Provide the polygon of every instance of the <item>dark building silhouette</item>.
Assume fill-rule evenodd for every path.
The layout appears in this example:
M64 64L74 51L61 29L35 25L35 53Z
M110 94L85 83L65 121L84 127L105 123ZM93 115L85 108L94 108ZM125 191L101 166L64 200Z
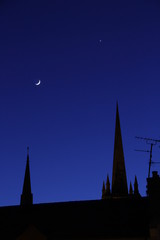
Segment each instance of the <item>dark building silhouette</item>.
M27 152L27 160L22 193L20 203L20 205L16 206L0 207L0 227L1 239L26 240L33 240L74 239L81 240L79 239L122 240L160 240L160 178L157 172L153 172L151 177L147 178L147 196L143 197L139 194L137 177L135 176L133 187L130 181L129 192L127 181L124 157L122 140L119 116L118 105L117 106L115 134L114 151L113 164L112 187L110 183L109 176L107 175L106 183L103 181L102 192L102 199L98 200L84 201L67 202L40 204L33 204L33 196L31 190L31 185L29 163L29 149Z

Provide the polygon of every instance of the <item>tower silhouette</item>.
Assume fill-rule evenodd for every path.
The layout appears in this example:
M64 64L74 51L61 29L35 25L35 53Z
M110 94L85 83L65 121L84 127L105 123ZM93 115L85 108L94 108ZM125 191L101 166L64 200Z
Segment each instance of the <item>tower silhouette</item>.
M115 132L114 149L113 165L112 180L112 196L124 196L128 195L128 190L126 172L125 165L123 148L121 130L120 125L119 112L118 108L118 104L117 102L116 120Z
M118 104L117 102L116 111L116 117L115 130L114 149L113 162L112 181L112 189L110 189L110 186L109 177L107 174L106 189L103 185L102 195L102 199L110 197L124 197L128 196L128 188L127 181L125 164L123 148L121 131L119 113Z
M20 204L23 205L31 205L33 202L33 196L31 192L31 184L30 175L29 160L29 146L27 149L27 159L25 173L23 186L23 190L22 191Z

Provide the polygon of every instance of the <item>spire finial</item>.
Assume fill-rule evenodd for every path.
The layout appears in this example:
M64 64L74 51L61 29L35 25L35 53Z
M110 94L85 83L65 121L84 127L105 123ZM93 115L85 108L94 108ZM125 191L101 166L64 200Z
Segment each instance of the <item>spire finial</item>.
M27 157L29 154L29 147L27 147Z
M117 110L118 108L118 99L116 102Z
M119 114L118 103L117 101L116 118L115 132L114 149L113 165L112 184L112 192L113 196L124 196L128 195L128 190L126 173L124 157L122 139L121 132Z
M116 114L119 115L119 110L118 101L117 99L116 106Z
M27 161L29 161L29 147L27 147Z

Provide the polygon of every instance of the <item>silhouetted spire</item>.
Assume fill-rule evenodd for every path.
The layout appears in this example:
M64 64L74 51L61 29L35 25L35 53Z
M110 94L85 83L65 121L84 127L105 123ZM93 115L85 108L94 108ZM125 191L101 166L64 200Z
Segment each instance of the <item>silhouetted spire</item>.
M117 102L116 120L115 133L114 150L113 165L112 184L112 195L115 196L124 196L128 195L128 191L126 174L124 157L122 141L120 124L118 107L118 103Z
M102 199L106 198L105 197L105 182L103 181L102 194Z
M132 195L133 193L132 183L130 182L129 194Z
M137 177L135 175L134 188L134 195L138 195L136 196L141 195L139 193L138 184Z
M110 185L109 176L107 175L106 188L106 196L109 196L110 194Z
M24 205L31 205L33 202L33 196L31 192L31 185L30 176L29 161L29 148L27 148L27 161L26 165L25 174L23 186L23 189L21 197L21 203L19 204Z
M110 196L110 185L109 176L107 175L106 185L105 187L105 183L103 180L102 194L102 199L104 199Z

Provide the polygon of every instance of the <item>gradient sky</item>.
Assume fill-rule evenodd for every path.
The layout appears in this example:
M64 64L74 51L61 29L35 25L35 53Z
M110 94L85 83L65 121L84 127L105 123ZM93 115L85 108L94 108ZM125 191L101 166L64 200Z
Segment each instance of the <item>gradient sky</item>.
M135 139L135 136L140 136L160 139L160 51L160 4L158 0L147 1L135 0L126 1L86 0L30 0L26 1L22 0L5 0L0 2L0 157L0 206L19 204L23 183L28 145L30 149L30 161L31 181L34 203L80 200L100 199L103 180L105 181L108 173L111 181L112 171L116 107L116 103L118 99L128 184L137 175L140 193L145 196L148 170L149 153L134 152L134 149L150 150L150 146L144 141ZM160 149L158 145L153 147L153 161L160 161ZM160 165L154 165L151 170L159 170ZM41 85L36 87L35 82L41 79Z

